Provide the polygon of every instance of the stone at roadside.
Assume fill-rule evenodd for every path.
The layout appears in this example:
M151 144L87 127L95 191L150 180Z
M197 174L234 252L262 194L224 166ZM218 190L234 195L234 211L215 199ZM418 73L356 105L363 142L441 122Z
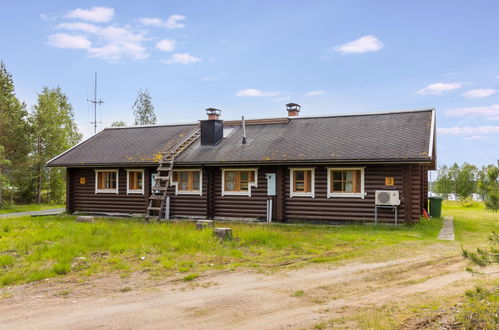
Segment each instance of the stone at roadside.
M94 217L92 216L80 216L76 218L76 222L93 223L94 221Z
M213 228L214 227L214 223L213 220L198 220L196 223L196 229L200 230L209 228Z

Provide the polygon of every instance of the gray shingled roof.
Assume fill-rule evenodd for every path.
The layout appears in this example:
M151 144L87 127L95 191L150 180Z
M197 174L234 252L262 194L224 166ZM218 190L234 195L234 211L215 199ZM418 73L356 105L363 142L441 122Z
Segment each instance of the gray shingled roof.
M246 127L248 144L242 146L242 126L234 126L225 138L217 146L201 146L199 139L176 159L176 164L254 163L293 162L377 161L428 161L433 109L425 110L355 115L312 117L292 117L288 123L250 125ZM182 126L167 126L107 129L86 142L50 162L48 166L68 166L89 165L144 164L153 163L158 152L176 144L185 136L195 129L197 125L184 125Z
M79 166L98 165L121 164L151 164L159 161L160 157L159 152L167 150L179 143L193 133L197 128L197 124L191 124L187 125L171 125L142 127L116 128L107 128L80 144L48 162L48 166Z

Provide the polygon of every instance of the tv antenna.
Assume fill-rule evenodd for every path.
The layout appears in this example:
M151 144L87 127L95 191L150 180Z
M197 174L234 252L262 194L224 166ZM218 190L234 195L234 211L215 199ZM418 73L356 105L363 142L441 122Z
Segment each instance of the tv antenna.
M95 72L94 87L94 98L92 99L87 99L87 101L93 103L94 107L94 121L90 123L94 125L94 134L96 134L97 126L98 123L102 123L101 122L97 122L97 105L100 105L104 103L101 99L97 100L97 72Z

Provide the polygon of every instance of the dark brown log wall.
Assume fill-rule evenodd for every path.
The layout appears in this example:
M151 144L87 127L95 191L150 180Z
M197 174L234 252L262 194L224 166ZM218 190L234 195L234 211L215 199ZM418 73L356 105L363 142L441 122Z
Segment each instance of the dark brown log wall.
M374 217L374 202L375 190L398 189L402 201L399 207L398 217L399 221L413 222L418 220L421 214L421 209L427 207L427 166L416 164L403 164L399 165L366 165L365 170L365 190L368 195L364 198L343 198L335 197L327 198L327 174L325 166L315 166L315 198L307 197L290 197L290 172L288 166L260 166L258 172L258 187L253 187L251 196L222 196L221 167L208 167L203 170L203 195L175 195L174 187L171 187L171 217L179 217L186 216L216 218L252 218L265 219L266 213L267 187L265 173L277 173L276 191L278 196L273 197L273 219L278 221L287 220L364 221L372 221ZM155 168L145 168L145 195L126 194L126 168L119 168L119 194L95 194L95 173L93 168L69 168L68 173L68 194L67 205L68 211L132 213L145 213L150 192L150 178ZM378 214L380 221L394 222L394 212L389 209L379 209ZM395 186L385 186L385 177L395 177ZM80 177L85 177L86 183L80 185ZM356 167L345 165L344 167Z
M206 173L203 173L202 180L202 196L198 195L179 195L175 196L175 186L171 186L169 190L170 196L170 217L180 217L184 216L188 217L205 218L208 216L207 200L207 196L208 180Z
M71 202L72 211L95 212L126 213L144 213L146 209L146 194L132 194L127 195L126 190L127 174L124 168L119 168L118 183L119 194L103 193L95 194L95 170L92 168L72 168L70 171L70 179L69 186L72 187ZM145 179L146 193L148 185L150 182L150 175L148 171L145 171ZM80 184L80 178L85 178L85 184Z
M295 220L315 220L338 221L374 221L375 190L398 190L402 200L401 204L398 208L398 221L405 221L405 202L403 185L404 179L403 165L370 165L365 168L365 191L367 195L364 199L357 197L335 197L327 198L327 168L321 166L315 167L315 198L309 197L290 197L290 170L285 170L285 218ZM390 209L378 209L378 221L394 222L394 212ZM395 186L385 186L385 177L394 177L395 182ZM356 167L346 165L343 167Z
M220 168L213 169L214 195L214 217L232 218L230 217L266 219L267 184L265 176L266 173L276 173L276 168L270 167L258 167L257 187L251 187L251 196L229 196L231 195L222 196L222 172ZM252 167L244 167L247 168L254 168Z

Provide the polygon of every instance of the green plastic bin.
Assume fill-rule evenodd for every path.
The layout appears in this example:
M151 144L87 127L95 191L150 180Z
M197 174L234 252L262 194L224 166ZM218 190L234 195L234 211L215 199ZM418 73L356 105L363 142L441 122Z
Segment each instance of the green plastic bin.
M441 216L442 204L442 200L444 200L440 197L430 197L428 198L430 203L429 207L429 211L432 217L439 217Z

